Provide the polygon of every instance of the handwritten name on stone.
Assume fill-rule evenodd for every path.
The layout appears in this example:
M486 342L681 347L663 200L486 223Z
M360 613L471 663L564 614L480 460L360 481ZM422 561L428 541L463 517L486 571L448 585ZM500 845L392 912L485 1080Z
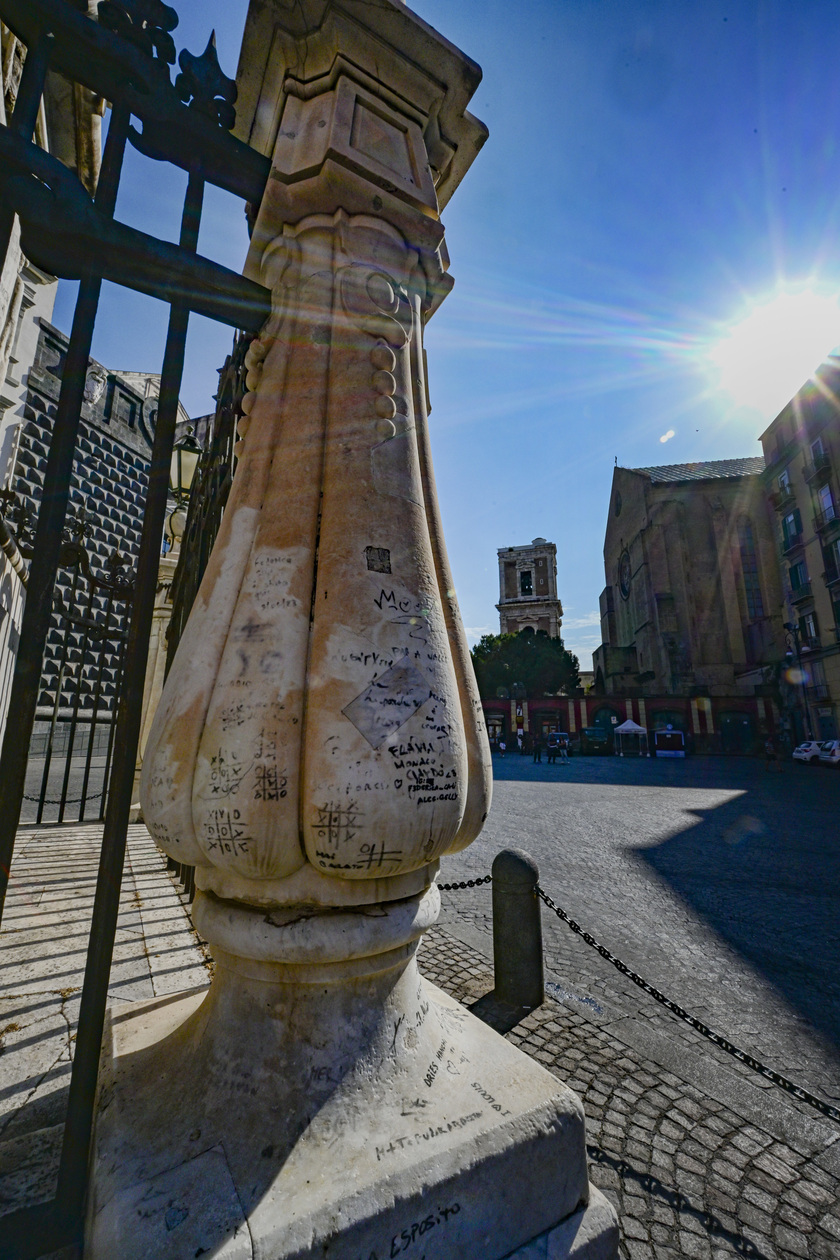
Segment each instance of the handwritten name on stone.
M430 1125L427 1129L411 1134L406 1134L390 1139L387 1146L375 1146L377 1161L380 1162L402 1150L434 1141L477 1121L483 1116L483 1111L476 1111L443 1123L439 1125Z
M391 1237L390 1244L386 1243L379 1250L375 1249L358 1256L356 1260L394 1260L410 1248L433 1229L446 1225L450 1219L458 1215L461 1210L460 1204L456 1202L446 1207L439 1207L421 1220L415 1222Z

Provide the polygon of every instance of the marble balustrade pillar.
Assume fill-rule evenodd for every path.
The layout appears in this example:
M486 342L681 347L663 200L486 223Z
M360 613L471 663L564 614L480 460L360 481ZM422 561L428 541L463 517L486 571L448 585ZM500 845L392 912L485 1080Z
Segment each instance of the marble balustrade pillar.
M139 1005L110 1025L104 1049L85 1255L142 1260L209 1253L222 1257L391 1258L422 1240L427 1256L499 1258L558 1222L586 1223L597 1248L574 1253L584 1260L614 1256L614 1218L587 1182L582 1107L570 1091L420 977L417 945L438 914L437 863L477 837L490 805L490 750L443 541L431 463L423 329L452 286L440 212L487 135L465 107L480 78L479 68L397 0L251 0L239 71L239 134L273 158L244 271L272 290L272 316L250 349L239 462L221 528L146 743L141 784L142 814L158 847L195 868L194 920L217 965L210 991Z

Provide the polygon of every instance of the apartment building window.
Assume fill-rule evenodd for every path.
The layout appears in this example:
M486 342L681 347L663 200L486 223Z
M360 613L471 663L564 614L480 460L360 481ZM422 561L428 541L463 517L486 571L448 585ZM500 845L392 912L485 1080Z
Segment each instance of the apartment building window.
M823 555L826 567L825 577L829 582L837 580L840 576L840 539L835 539L831 544L823 549Z
M819 458L825 455L825 448L821 437L817 437L814 441L810 443L810 448L812 459L815 463L819 460Z
M819 488L817 495L818 508L823 522L831 521L836 518L836 513L833 495L830 485L826 484Z
M533 576L531 570L520 572L520 594L523 596L531 596L533 593Z
M758 620L764 616L763 602L761 592L756 551L752 526L748 518L742 517L738 524L741 567L747 611L750 621Z
M795 509L783 518L782 525L784 548L788 547L801 536L802 528L801 515L799 509Z
M802 642L811 647L818 646L819 637L817 620L815 612L806 612L799 620L799 626Z
M791 589L795 592L805 586L808 581L807 567L804 561L800 561L795 564L790 566L789 575Z
M780 492L784 494L789 492L791 487L789 471L787 467L778 475L778 484Z

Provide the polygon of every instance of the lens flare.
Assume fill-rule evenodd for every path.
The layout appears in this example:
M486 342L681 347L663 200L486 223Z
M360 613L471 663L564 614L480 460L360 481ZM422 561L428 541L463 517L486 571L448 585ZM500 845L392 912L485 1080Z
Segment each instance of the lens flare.
M764 303L756 304L747 316L729 330L711 350L710 359L719 376L718 386L729 395L735 404L759 411L768 421L776 416L840 342L840 295L825 295L807 289L795 292L783 291Z

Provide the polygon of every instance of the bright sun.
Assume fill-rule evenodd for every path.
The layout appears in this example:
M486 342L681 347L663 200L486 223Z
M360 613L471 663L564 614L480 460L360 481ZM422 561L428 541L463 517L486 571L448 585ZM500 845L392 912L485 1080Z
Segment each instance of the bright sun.
M759 304L721 339L711 352L711 359L719 374L719 385L737 405L757 410L768 420L772 419L797 392L828 354L840 344L840 295L827 296L808 291L782 292L766 303Z

